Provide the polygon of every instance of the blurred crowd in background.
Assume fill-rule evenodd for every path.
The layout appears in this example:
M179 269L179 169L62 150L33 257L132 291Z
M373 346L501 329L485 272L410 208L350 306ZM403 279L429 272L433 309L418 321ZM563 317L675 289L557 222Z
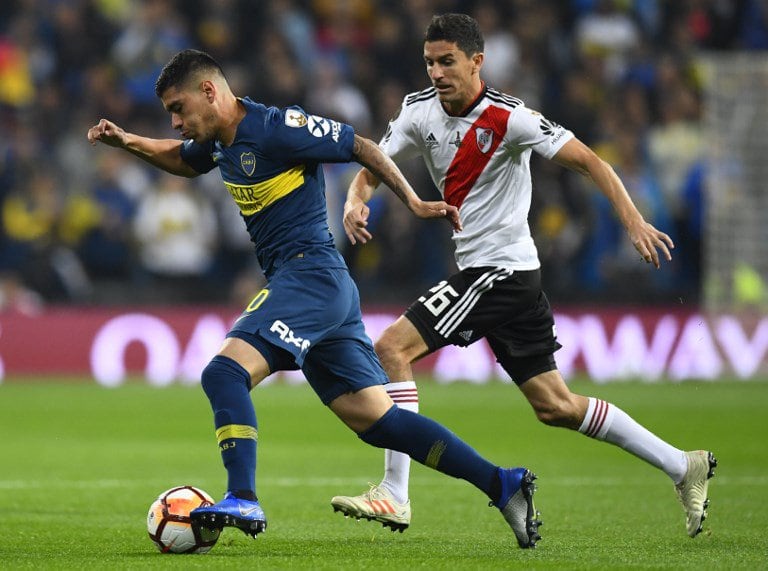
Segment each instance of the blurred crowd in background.
M702 134L702 76L699 56L710 50L768 50L768 3L764 0L402 0L397 2L368 0L4 0L0 10L0 306L32 311L47 303L243 303L259 289L262 279L242 221L217 172L190 180L164 175L125 152L87 144L86 131L102 117L111 119L129 131L154 137L175 138L168 117L154 93L154 82L162 66L178 50L190 47L205 50L219 60L235 92L278 107L299 104L311 113L351 123L360 134L378 141L405 94L430 86L422 58L423 32L433 13L467 12L478 19L486 37L486 59L481 75L489 85L514 96L572 131L613 165L647 220L671 235L676 245L673 262L656 271L641 262L606 201L587 180L533 154L534 196L530 222L543 265L544 286L556 304L592 301L630 303L696 301L700 295L706 142ZM350 247L340 224L346 187L359 166L327 165L329 220L338 246L347 259L360 286L364 303L404 304L455 269L447 221L418 221L388 190L381 188L371 203L372 243ZM402 165L413 186L426 200L439 197L421 162Z

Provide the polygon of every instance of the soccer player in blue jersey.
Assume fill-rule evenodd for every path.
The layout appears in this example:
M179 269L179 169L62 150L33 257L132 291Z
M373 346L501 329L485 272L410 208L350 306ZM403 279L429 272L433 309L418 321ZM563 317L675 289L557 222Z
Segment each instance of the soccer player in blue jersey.
M520 547L533 547L539 538L537 513L533 504L534 476L527 468L506 469L492 464L439 423L395 405L383 386L388 381L362 325L358 291L341 256L335 248L327 223L322 163L356 161L376 175L420 218L447 217L459 231L458 210L442 201L422 202L393 163L374 142L356 135L351 126L309 114L298 107L279 109L234 96L218 63L202 51L185 50L172 57L156 81L156 92L182 140L149 138L130 133L104 118L89 130L88 141L124 149L158 168L179 176L194 177L218 167L226 188L237 203L268 282L233 325L220 351L203 370L202 386L212 406L217 440L229 479L223 501L192 511L193 520L212 529L233 526L254 537L266 528L266 519L256 495L257 419L249 391L273 371L301 369L320 399L362 440L374 446L400 451L431 468L468 481L488 495L512 529Z

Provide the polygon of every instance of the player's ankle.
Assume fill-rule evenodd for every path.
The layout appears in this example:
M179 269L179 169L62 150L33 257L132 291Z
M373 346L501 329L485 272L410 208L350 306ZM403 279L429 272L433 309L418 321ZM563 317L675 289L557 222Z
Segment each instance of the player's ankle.
M258 501L256 494L251 490L231 490L231 494L238 499L242 499L250 501Z

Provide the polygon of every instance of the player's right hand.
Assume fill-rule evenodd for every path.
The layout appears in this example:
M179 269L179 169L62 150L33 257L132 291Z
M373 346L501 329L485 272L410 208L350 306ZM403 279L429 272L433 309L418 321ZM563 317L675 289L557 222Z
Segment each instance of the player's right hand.
M446 218L451 224L455 232L459 232L463 229L459 214L459 210L454 206L450 205L444 201L421 201L412 207L415 215L421 218Z
M99 123L90 128L87 134L88 141L93 145L98 141L113 147L123 147L125 143L126 137L125 131L114 123L105 119L101 119Z
M361 200L347 200L344 207L344 212L343 223L346 235L354 246L358 241L364 244L373 237L366 228L370 211L369 207Z
M650 223L641 220L641 223L634 226L628 229L630 239L643 260L647 263L651 263L656 269L660 269L660 251L667 261L672 261L670 250L675 247L671 238L666 234L657 229Z

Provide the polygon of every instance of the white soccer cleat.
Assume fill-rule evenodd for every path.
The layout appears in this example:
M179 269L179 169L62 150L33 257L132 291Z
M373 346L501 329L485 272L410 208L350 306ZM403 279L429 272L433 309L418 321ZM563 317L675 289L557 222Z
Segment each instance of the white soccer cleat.
M698 450L685 452L688 465L686 473L682 481L675 486L677 495L686 513L686 526L688 535L693 538L702 531L702 522L706 519L709 502L707 495L709 479L714 476L714 469L717 465L717 461L712 453L704 450Z
M375 485L371 485L368 491L358 496L334 496L331 501L334 512L341 511L345 516L379 522L385 527L389 527L393 531L403 532L410 524L411 514L410 500L404 503L397 502L386 488Z

